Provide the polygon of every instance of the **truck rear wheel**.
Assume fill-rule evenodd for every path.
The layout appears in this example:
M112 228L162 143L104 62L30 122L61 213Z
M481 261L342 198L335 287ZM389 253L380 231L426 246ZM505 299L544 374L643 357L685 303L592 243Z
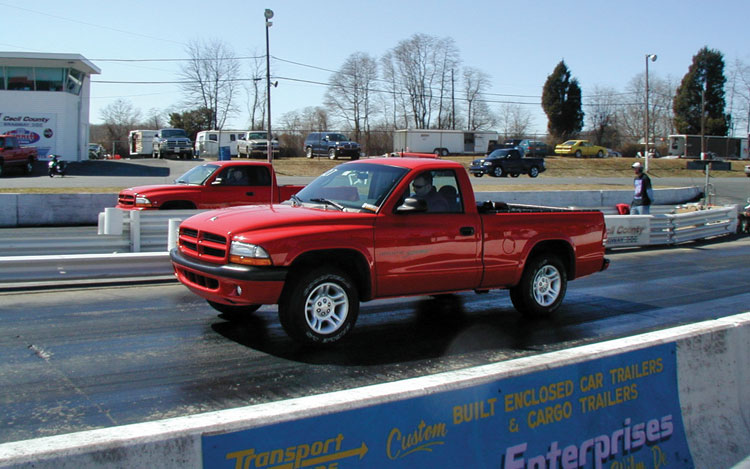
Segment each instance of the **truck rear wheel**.
M24 171L26 175L31 175L33 172L34 166L33 161L32 159L28 159L24 167Z
M533 178L537 177L539 175L539 171L537 167L535 166L534 166L530 168L529 172L529 176Z
M261 305L229 305L208 300L207 299L208 304L213 308L223 314L225 318L231 321L236 320L240 320L251 314L259 309Z
M565 296L567 285L567 275L562 261L555 255L544 253L532 258L527 264L519 284L510 289L510 295L513 305L519 312L536 317L548 316L558 309Z
M290 282L288 291L281 295L283 299L279 305L279 317L282 326L290 337L302 343L317 345L330 345L343 339L353 328L359 312L359 301L357 289L347 274L335 268L328 267L314 270Z

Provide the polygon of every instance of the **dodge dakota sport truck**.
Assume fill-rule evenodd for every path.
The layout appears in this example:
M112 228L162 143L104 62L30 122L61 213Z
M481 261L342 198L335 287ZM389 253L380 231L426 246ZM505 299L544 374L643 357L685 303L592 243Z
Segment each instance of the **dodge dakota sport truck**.
M33 171L34 163L37 159L37 151L35 147L25 147L20 145L17 136L6 134L0 135L0 176L8 167L18 167L22 168L25 174L30 175Z
M389 297L434 295L471 290L481 293L494 289L508 289L515 309L531 315L549 315L559 307L565 295L568 281L606 269L609 261L604 257L605 223L601 212L510 205L496 202L476 202L467 171L458 163L446 160L409 158L379 158L344 163L322 174L284 204L207 211L188 218L179 227L178 246L169 253L178 280L230 319L254 311L262 304L278 304L279 321L289 336L305 344L328 345L339 341L351 331L357 319L360 302Z
M294 185L278 185L273 167L268 162L252 161L217 161L196 166L177 179L174 184L140 186L124 189L119 193L117 207L125 210L212 209L240 205L279 203L288 199L304 186Z

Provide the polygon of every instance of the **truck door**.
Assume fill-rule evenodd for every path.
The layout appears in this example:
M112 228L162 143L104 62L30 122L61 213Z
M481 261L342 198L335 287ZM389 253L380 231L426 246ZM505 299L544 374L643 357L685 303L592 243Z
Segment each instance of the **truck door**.
M445 292L475 288L480 283L482 270L480 246L482 230L479 217L476 213L467 214L463 208L463 202L453 170L429 172L432 177L432 195L424 196L429 205L431 201L440 210L415 213L396 213L396 209L406 197L421 189L416 187L419 176L410 182L408 191L403 192L395 203L376 222L375 233L376 285L378 296L391 296L406 295L423 292Z
M237 165L224 168L214 181L203 193L203 208L210 209L241 205L269 203L272 199L271 177L268 168L264 166Z

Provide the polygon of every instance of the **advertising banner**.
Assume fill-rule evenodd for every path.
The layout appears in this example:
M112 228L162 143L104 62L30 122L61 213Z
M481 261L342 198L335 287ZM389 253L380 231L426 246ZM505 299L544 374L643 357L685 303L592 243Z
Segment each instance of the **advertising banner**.
M677 387L676 364L676 347L673 343L497 381L460 390L442 392L395 402L224 434L202 436L203 467L240 469L261 468L287 469L406 468L606 468L610 469L651 468L692 468L693 464L684 433Z
M32 146L37 148L37 154L40 159L44 158L56 152L56 114L7 112L0 112L0 134L9 134L17 136L22 146Z
M622 216L609 216L606 218L607 238L606 248L618 247L648 245L650 240L650 216L624 215Z

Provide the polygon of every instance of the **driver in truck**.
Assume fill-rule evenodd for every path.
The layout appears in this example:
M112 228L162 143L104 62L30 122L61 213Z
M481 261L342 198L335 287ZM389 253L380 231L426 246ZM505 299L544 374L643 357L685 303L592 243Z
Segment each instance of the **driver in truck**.
M448 204L445 198L439 194L433 185L433 178L431 172L425 172L418 175L412 182L412 190L413 188L415 198L424 200L427 204L428 212L444 212L448 210Z

